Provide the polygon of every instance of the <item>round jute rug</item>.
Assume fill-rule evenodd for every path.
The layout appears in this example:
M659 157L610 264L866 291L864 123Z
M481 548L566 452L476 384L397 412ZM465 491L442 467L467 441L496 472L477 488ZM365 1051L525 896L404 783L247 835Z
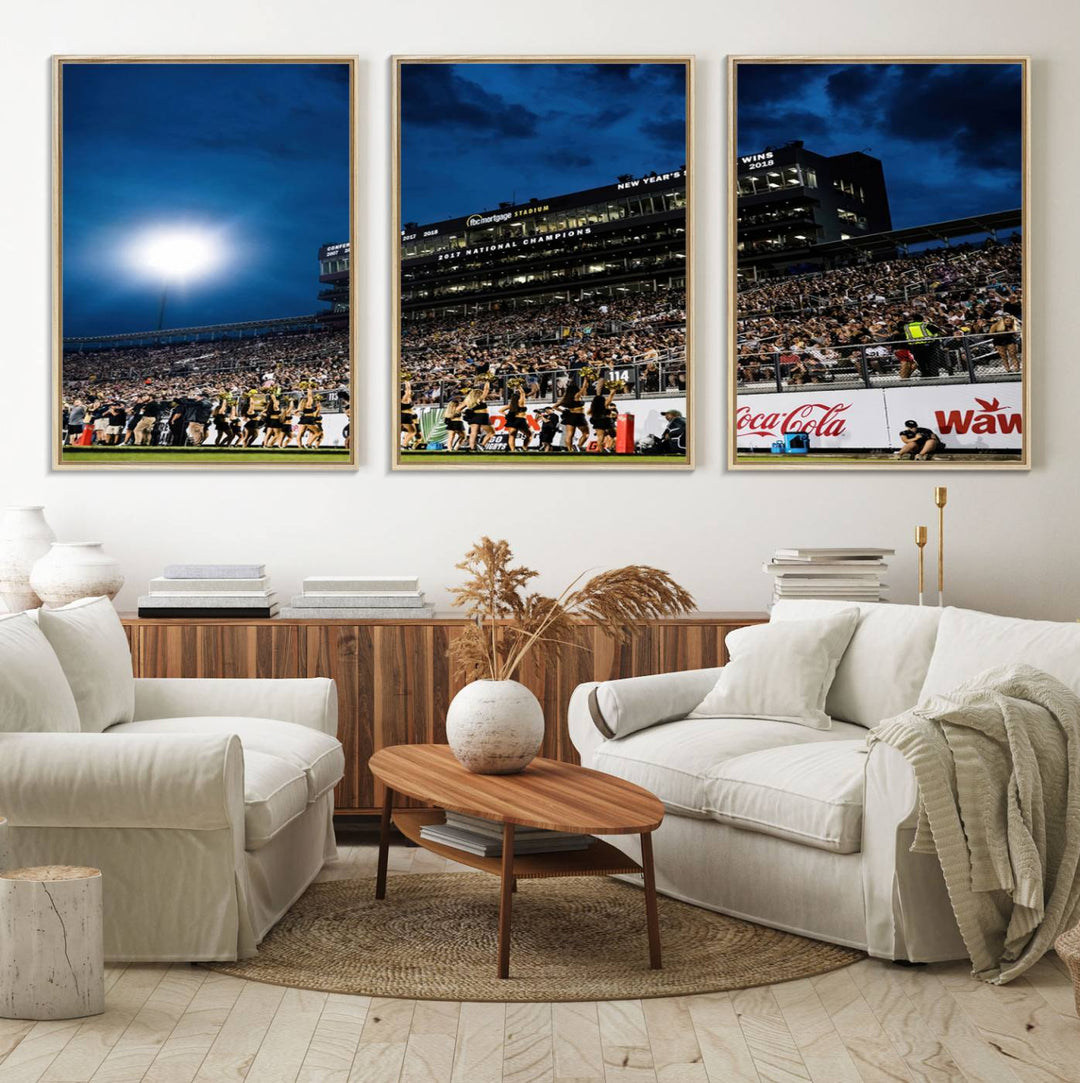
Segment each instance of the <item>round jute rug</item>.
M385 901L375 901L373 878L314 883L263 941L256 957L237 963L206 963L211 969L255 981L329 992L413 999L480 1001L565 1001L651 998L745 988L820 974L858 961L863 953L730 918L661 896L658 901L664 969L649 970L644 906L642 890L609 878L522 880L514 897L509 980L495 977L498 880L482 874L443 874L391 876Z

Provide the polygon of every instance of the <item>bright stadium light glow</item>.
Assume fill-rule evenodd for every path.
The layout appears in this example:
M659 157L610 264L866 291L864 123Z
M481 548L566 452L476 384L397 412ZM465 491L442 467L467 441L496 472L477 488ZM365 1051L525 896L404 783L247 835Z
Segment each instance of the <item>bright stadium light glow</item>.
M222 254L220 245L212 235L192 229L167 229L152 232L140 238L136 245L135 254L139 265L156 275L169 280L181 280L191 278L209 271L220 261Z

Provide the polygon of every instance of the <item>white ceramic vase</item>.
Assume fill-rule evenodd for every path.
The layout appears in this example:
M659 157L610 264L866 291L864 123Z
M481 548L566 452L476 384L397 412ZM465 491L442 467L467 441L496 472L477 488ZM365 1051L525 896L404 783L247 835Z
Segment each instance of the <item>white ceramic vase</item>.
M82 598L103 596L113 599L124 583L124 578L119 569L119 561L103 553L103 542L82 542L58 543L52 545L49 552L34 565L30 579L32 589L39 595L46 608L56 608Z
M42 506L7 506L0 517L0 598L11 613L39 607L43 603L30 585L30 573L37 560L47 553L56 536L45 519Z
M509 774L521 771L535 758L543 742L545 723L542 707L534 695L519 682L507 680L477 680L465 686L451 701L446 716L446 736L453 755L470 771L479 774Z

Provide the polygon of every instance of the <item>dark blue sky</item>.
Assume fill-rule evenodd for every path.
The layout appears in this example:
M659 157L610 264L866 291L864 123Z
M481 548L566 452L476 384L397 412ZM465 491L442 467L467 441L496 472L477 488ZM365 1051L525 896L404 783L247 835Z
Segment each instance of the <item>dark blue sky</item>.
M121 332L155 327L161 283L134 264L131 249L147 231L191 227L216 238L228 252L217 272L170 288L165 324L173 327L298 315L319 310L317 247L349 238L349 92L346 64L68 64L63 68L64 335Z
M1022 199L1022 84L1020 64L739 64L738 69L737 110L738 154L749 154L801 138L808 149L825 155L864 150L883 161L894 229L1020 207Z
M685 164L685 67L674 64L531 63L404 64L401 68L402 137L402 222L428 223L492 209L502 202L541 199L615 182L619 174L669 171Z

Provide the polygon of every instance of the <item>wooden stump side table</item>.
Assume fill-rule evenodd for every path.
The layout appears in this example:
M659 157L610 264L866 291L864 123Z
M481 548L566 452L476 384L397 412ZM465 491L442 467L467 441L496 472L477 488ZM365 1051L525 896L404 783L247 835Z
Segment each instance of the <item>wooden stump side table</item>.
M48 866L0 871L0 1017L33 1020L59 1020L99 1014L105 1011L102 909L102 880L100 870L84 867Z
M500 877L497 975L504 980L509 974L512 897L518 879L642 873L644 881L644 896L650 967L661 969L661 952L651 835L663 819L664 809L658 798L643 788L602 772L539 757L520 773L505 775L474 775L461 766L445 744L386 746L371 756L370 769L385 788L375 898L385 899L390 822L409 840L441 856ZM503 823L502 857L480 857L421 837L422 826L444 822L446 809ZM588 835L639 834L642 853L641 865L604 840L597 839L585 850L522 855L514 855L514 830L516 825ZM393 809L394 793L434 803L435 809Z

